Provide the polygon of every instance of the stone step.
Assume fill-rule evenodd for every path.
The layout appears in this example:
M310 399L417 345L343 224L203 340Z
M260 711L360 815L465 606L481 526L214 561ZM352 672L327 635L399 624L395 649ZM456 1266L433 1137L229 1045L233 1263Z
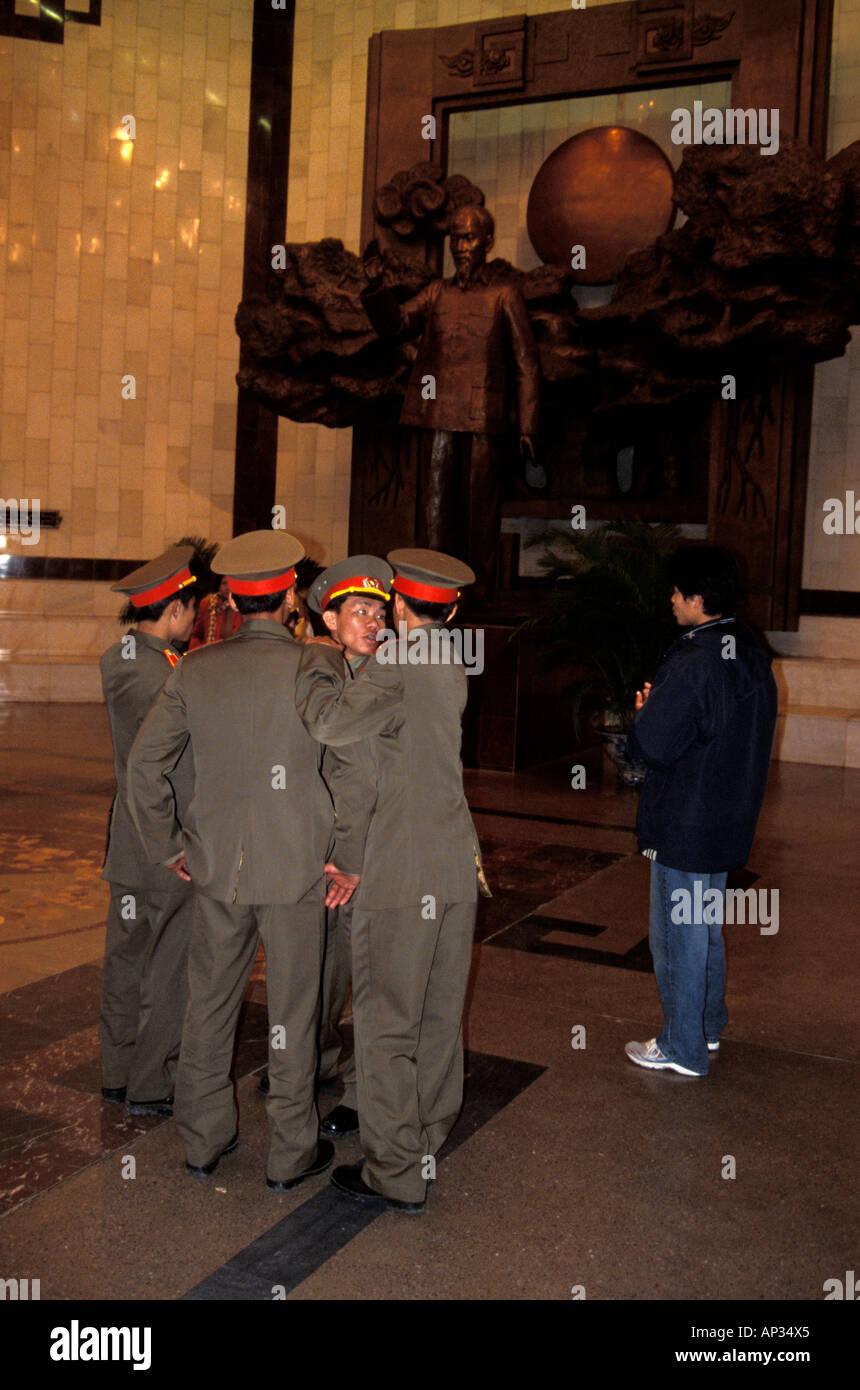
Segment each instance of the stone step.
M109 583L75 580L3 578L0 568L0 614L22 614L76 617L85 615L115 618L123 604L123 597L111 591Z
M853 768L860 768L860 702L853 711L825 705L781 705L777 723L774 747L774 758L781 761Z
M29 660L67 656L71 658L86 656L97 661L103 651L120 637L125 629L114 619L90 614L67 614L47 615L7 612L0 614L0 653Z
M860 659L809 657L781 657L774 660L773 669L780 696L780 706L804 706L821 705L836 709L853 710L860 707Z
M841 618L810 616L801 616L797 632L772 631L766 634L774 650L785 656L821 657L835 659L860 659L860 618Z
M60 605L58 612L46 614L29 610L25 605L0 612L0 701L27 702L101 702L103 697L98 663L102 652L122 635L123 630L114 617L79 611ZM2 589L0 595L4 599L8 590Z
M61 655L49 656L0 653L0 701L27 703L101 703L103 699L98 658L91 655Z

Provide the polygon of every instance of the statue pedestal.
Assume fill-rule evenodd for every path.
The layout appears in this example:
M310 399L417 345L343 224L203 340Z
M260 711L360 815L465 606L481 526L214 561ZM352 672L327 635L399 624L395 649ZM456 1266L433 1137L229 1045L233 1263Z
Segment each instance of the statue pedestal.
M468 677L469 693L463 724L462 759L465 767L514 771L574 752L577 746L569 707L560 694L571 678L571 670L545 671L541 650L532 632L517 632L513 622L505 623L488 615L488 620L460 624L455 621L451 626L475 629L466 639L465 651L480 652L479 642L483 640L483 673Z

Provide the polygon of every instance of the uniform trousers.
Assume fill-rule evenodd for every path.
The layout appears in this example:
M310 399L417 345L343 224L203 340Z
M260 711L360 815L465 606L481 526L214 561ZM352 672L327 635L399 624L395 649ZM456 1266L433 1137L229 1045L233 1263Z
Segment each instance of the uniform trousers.
M462 1017L471 959L476 903L436 904L436 919L424 920L421 907L377 910L354 908L352 920L353 994L357 1076L357 1097L365 1183L382 1194L407 1201L423 1201L430 1167L425 1161L439 1150L460 1112L463 1087Z
M352 975L351 936L352 903L348 903L326 912L326 940L323 973L319 1044L320 1054L319 1077L322 1082L339 1078L338 1062L346 1042L338 1027ZM357 1109L355 1052L350 1049L341 1078L344 1085L344 1094L339 1104Z
M270 1137L267 1177L283 1182L303 1172L316 1157L319 1129L314 1094L324 929L323 885L321 880L298 904L232 905L197 894L189 950L189 996L176 1084L174 1116L190 1165L203 1166L218 1156L236 1134L238 1115L230 1072L239 1012L260 939L266 956L270 1091L267 1103Z
M128 1100L145 1101L168 1098L173 1092L187 997L187 956L194 892L177 878L177 890L168 892L144 890L112 884L106 936L99 1023L103 1087L112 1089L126 1087Z

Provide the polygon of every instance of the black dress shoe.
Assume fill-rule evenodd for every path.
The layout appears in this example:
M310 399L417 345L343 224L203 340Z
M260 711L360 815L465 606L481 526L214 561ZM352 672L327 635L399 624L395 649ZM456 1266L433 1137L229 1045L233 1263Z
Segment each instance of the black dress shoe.
M173 1095L162 1099L150 1101L127 1101L126 1108L128 1116L156 1116L171 1117L173 1113Z
M270 1080L268 1071L263 1073L256 1089L258 1094L265 1096L270 1093Z
M320 1140L318 1143L317 1154L311 1165L303 1172L291 1179L285 1180L266 1179L268 1189L280 1193L291 1190L307 1179L325 1171L331 1164L334 1153L334 1147L328 1140Z
M191 1176L201 1178L210 1176L215 1170L221 1158L235 1151L240 1140L237 1132L227 1145L212 1161L207 1164L196 1166L186 1162L186 1173Z
M344 1138L359 1133L359 1119L357 1111L344 1105L337 1105L321 1123L320 1128L322 1133L334 1139Z
M340 1166L334 1170L330 1182L339 1191L353 1199L369 1205L375 1204L382 1208L389 1208L409 1214L421 1214L425 1208L425 1201L413 1202L385 1196L371 1188L365 1183L361 1174L362 1162Z
M127 1089L124 1086L115 1088L101 1087L101 1097L104 1102L117 1103L121 1104L126 1102Z

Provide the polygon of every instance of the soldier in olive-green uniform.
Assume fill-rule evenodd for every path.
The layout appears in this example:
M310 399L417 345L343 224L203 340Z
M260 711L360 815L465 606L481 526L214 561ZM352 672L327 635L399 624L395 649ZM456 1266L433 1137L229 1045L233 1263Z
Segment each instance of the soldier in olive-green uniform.
M459 561L433 551L397 551L387 556L396 571L394 613L402 638L386 642L355 680L346 685L337 654L317 645L305 648L297 693L300 714L315 737L341 752L341 782L354 781L348 801L333 788L337 816L333 860L343 867L338 837L351 835L357 807L374 806L352 916L353 1007L356 1045L358 1107L364 1162L336 1169L332 1181L340 1190L361 1201L421 1212L435 1156L460 1112L463 1076L461 1019L470 965L478 883L478 843L463 791L460 755L461 719L466 700L467 677L445 624L455 614L460 586L473 581L474 573ZM356 740L369 737L373 759L348 762Z
M343 653L345 675L352 680L376 652L378 631L384 629L393 571L382 558L359 554L332 565L318 575L307 592L307 607L322 618L322 624ZM350 928L352 901L327 910L319 1041L319 1089L331 1092L341 1079L344 1091L340 1102L321 1122L321 1132L328 1138L342 1138L358 1133L355 1057L340 1031L339 1022L351 980ZM339 843L339 869L351 875L360 873L365 839L372 811L372 802L360 799L349 807L351 830L349 846ZM336 749L324 749L322 771L329 790L341 801L341 816L356 784ZM373 756L367 743L350 747L350 763ZM269 1094L269 1078L265 1074L258 1088L262 1094ZM342 1054L345 1064L341 1075L337 1067Z
M324 936L324 868L333 825L331 800L319 773L320 753L294 710L294 691L301 650L284 625L293 602L294 566L304 553L300 541L280 531L260 531L238 537L220 549L213 568L229 577L231 597L244 620L236 636L188 653L140 730L129 761L130 800L135 820L154 857L186 869L197 893L189 953L189 1000L176 1085L175 1116L191 1176L208 1176L238 1142L237 1117L230 1068L240 1006L261 937L266 954L270 1076L268 1186L281 1192L329 1166L334 1149L320 1139L314 1093L319 996ZM177 823L167 790L165 773L185 744L190 742L195 768L194 796L182 826Z
M195 618L197 592L189 566L193 553L192 546L175 546L111 587L128 598L120 617L135 626L103 654L99 665L110 724L117 786L111 811L107 850L102 875L111 885L99 1018L104 1100L126 1103L131 1114L170 1114L187 994L187 950L193 899L190 887L161 865L151 863L129 812L126 773L128 756L137 731L181 656L174 643L186 641ZM165 791L179 816L184 816L190 798L192 773L190 759L182 756L170 772Z
M354 679L375 654L378 634L385 626L385 615L394 571L380 557L361 555L350 557L327 568L312 584L307 597L308 608L321 616L332 639L342 647L347 678ZM335 1079L344 1042L338 1026L352 975L350 931L353 901L328 910L320 1028L320 1083ZM349 769L358 759L372 763L372 749L367 741L351 745L349 764L344 762L338 749L325 748L321 770L334 799L344 815L344 801L356 787L366 786L367 777L356 782ZM355 1053L349 1050L342 1076L344 1091L340 1103L325 1117L320 1128L327 1137L340 1138L358 1132ZM365 839L373 808L370 798L360 799L351 810L351 853L341 843L335 858L339 869L350 874L360 874Z

